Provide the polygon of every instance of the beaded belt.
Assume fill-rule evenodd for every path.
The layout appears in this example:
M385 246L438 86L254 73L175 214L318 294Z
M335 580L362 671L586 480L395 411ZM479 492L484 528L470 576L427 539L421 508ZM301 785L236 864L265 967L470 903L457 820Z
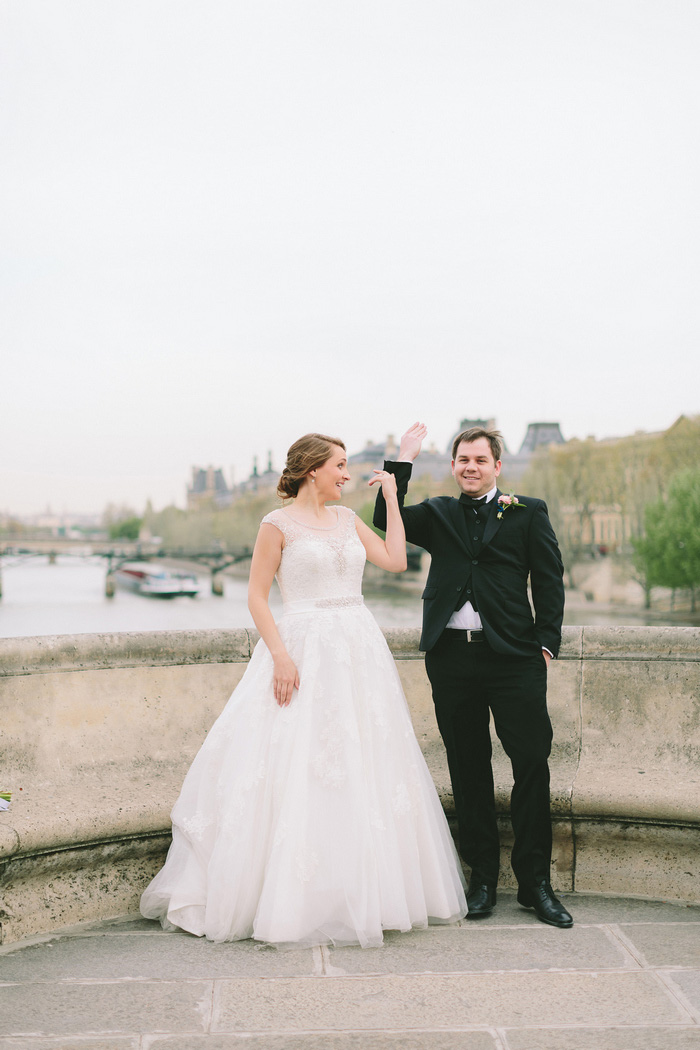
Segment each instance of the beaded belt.
M362 595L347 596L330 598L303 599L295 601L284 603L283 608L284 614L314 611L320 609L343 609L362 606L364 603L364 599Z

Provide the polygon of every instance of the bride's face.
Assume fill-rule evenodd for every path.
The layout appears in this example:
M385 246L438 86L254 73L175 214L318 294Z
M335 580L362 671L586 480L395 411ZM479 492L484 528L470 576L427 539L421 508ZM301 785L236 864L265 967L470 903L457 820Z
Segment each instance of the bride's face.
M350 478L347 468L347 456L345 450L338 446L333 445L330 458L314 472L315 478L315 488L319 496L324 500L340 500L343 486Z

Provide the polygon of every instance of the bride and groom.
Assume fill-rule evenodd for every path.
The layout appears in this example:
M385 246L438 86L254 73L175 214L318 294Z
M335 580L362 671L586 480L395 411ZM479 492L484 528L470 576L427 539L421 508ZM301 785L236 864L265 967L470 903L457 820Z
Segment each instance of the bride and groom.
M249 605L261 638L241 681L192 764L172 813L173 841L165 865L142 895L143 915L217 941L250 938L277 944L381 944L384 929L402 930L488 915L495 905L499 850L490 762L489 707L515 773L511 810L516 840L512 860L520 887L518 900L551 925L568 926L573 922L548 884L551 843L547 757L552 734L545 702L547 660L558 650L563 604L561 560L544 504L531 498L509 504L494 485L501 466L497 434L466 432L456 443L453 469L461 499L442 497L404 508L411 463L419 453L426 427L417 423L404 434L398 458L369 482L379 486L374 522L387 532L384 541L339 501L348 475L344 443L320 434L305 435L290 448L277 493L293 501L263 518L251 565ZM405 538L429 549L433 560L425 592L423 647L452 778L462 857L472 869L468 891L441 805L414 734L395 664L380 629L362 602L361 581L366 558L391 572L406 569ZM275 575L283 597L283 616L275 624L267 600ZM530 573L536 621L532 617L525 590ZM487 497L485 510L466 504L471 495Z

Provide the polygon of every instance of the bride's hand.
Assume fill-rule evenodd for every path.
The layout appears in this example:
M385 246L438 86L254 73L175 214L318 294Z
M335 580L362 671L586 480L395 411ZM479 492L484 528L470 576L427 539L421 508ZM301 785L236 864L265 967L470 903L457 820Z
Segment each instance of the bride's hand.
M368 484L371 486L377 483L381 483L382 493L385 499L393 495L396 496L397 490L396 480L393 474L383 470L374 470L375 477L369 480Z
M409 460L412 461L416 459L421 450L422 443L427 434L427 428L424 423L416 422L411 426L401 438L398 459L405 461Z
M274 659L273 687L275 699L279 706L288 706L291 701L294 688L299 689L300 681L296 667L288 654L284 653Z

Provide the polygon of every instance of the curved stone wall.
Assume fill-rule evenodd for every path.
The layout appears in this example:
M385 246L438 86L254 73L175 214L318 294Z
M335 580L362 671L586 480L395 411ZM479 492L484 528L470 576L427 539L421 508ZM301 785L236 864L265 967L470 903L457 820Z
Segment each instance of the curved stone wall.
M69 923L121 914L136 909L140 891L162 861L168 843L169 813L187 768L209 728L245 670L256 637L254 632L214 630L0 640L0 789L14 792L11 809L0 814L0 928L6 941ZM549 703L555 734L551 768L555 836L554 883L560 888L700 901L700 631L693 628L590 628L567 628L560 659L551 665ZM385 634L398 664L420 743L449 816L452 808L449 779L415 630L387 630ZM494 764L502 826L504 885L509 880L508 762L496 742Z

